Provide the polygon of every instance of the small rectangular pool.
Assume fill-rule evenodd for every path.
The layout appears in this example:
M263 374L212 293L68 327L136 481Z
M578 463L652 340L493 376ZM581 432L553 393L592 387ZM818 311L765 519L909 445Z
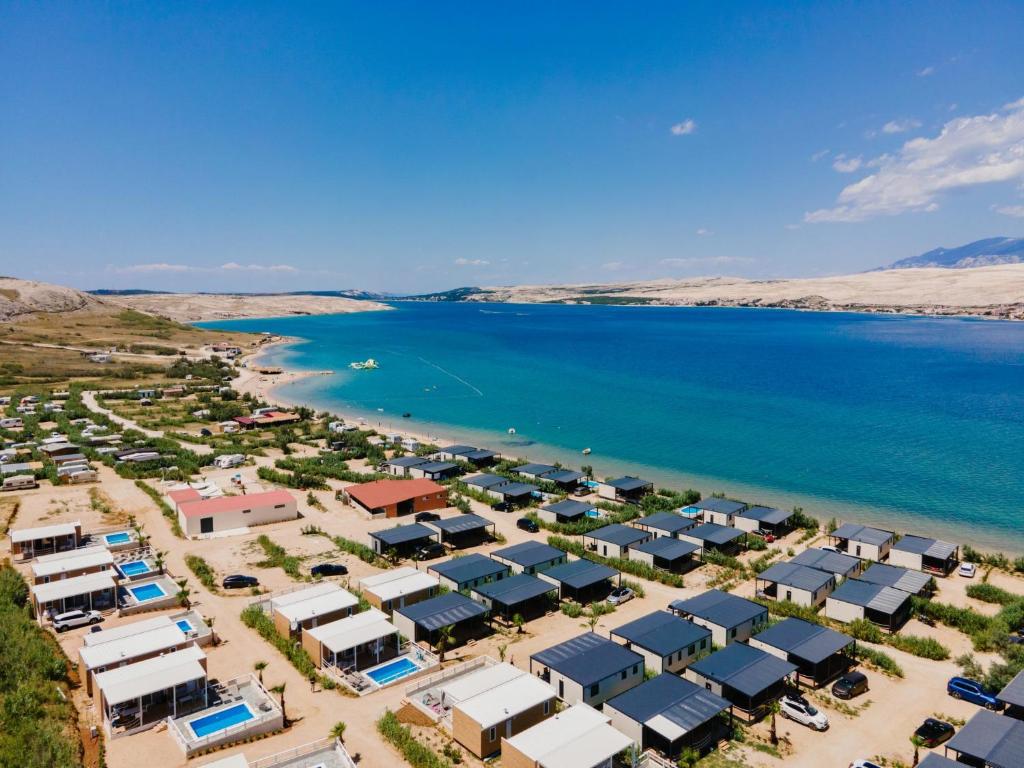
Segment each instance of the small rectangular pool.
M183 619L176 622L176 625L186 634L194 630L193 625L188 621Z
M248 704L242 703L196 719L189 722L189 726L197 738L202 738L214 733L254 719L254 715Z
M131 535L127 532L118 532L116 533L108 534L104 535L105 544L122 544L131 542Z
M146 562L141 560L123 563L118 565L118 569L126 576L130 577L148 573L152 570Z
M142 603L161 598L166 596L167 592L158 584L154 583L150 583L135 587L129 587L128 590L138 603Z
M597 509L590 509L585 512L585 516L589 518L598 518L602 517L602 511Z
M420 667L407 657L402 657L362 673L374 681L379 686L384 686L419 671Z

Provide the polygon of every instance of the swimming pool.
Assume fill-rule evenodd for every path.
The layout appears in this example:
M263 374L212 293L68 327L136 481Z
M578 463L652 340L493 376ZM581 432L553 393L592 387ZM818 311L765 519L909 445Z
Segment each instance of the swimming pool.
M135 587L128 588L128 590L138 603L143 603L159 598L166 597L166 592L159 584L151 583Z
M194 627L189 621L185 620L177 620L176 624L183 632L188 633L193 631Z
M421 668L408 657L402 657L385 664L365 671L363 674L373 680L377 685L382 687L418 671Z
M189 726L197 738L202 738L214 733L248 721L254 718L254 714L247 704L242 703L213 713L189 722Z
M130 577L148 573L152 570L146 562L141 560L123 563L118 565L118 569L122 572L123 575Z
M116 533L108 534L104 535L104 539L107 544L122 544L131 542L131 535L127 532L118 532Z
M593 518L598 518L602 516L602 512L597 509L590 509L585 512L586 517Z
M598 482L591 480L584 480L582 484L589 488L596 490L599 486Z

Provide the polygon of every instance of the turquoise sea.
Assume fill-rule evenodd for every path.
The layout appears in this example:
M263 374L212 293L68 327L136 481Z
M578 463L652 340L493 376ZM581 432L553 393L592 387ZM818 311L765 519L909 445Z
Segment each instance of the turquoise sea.
M366 418L372 425L399 429L405 424L450 440L468 441L534 460L594 465L599 474L641 473L658 482L778 505L799 505L819 515L884 524L897 530L948 536L1007 551L1024 552L1024 323L767 310L443 303L396 303L393 311L209 323L204 326L268 332L303 338L302 342L270 351L269 362L291 368L336 371L333 376L305 378L281 392L282 397ZM349 361L377 358L379 371L349 371Z

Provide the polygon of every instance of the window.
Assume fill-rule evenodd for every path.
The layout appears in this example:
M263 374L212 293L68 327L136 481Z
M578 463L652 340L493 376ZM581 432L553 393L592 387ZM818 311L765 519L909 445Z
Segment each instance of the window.
M696 644L692 644L688 647L687 651L688 655L692 655L695 653L696 649Z
M731 638L735 638L737 634L737 629L732 627L729 631L729 637Z
M245 509L241 511L243 514L247 514L251 513L251 509Z
M639 671L639 665L634 665L633 668L633 673L634 675L638 673Z
M278 504L280 505L275 505L274 509L283 509L287 506L284 504ZM247 513L250 510L246 510Z
M551 706L551 701L549 700L544 702L543 707L543 714L546 716L550 714Z
M599 691L599 684L594 684L590 686L588 696L593 697L598 695Z
M621 677L622 681L627 679L628 670L623 670L621 673Z
M488 734L488 740L491 742L495 741L496 737L496 727L490 727Z

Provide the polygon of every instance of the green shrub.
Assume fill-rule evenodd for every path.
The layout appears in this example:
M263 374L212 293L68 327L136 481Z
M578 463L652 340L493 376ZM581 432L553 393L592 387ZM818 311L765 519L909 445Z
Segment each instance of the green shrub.
M886 644L903 651L919 657L935 660L944 660L950 657L950 650L933 638L908 635L890 635L885 638Z
M867 646L857 645L853 654L859 659L865 661L887 674L900 678L904 677L904 672L897 662L887 654L879 650Z
M684 581L681 575L655 568L643 562L613 558L606 558L586 549L582 544L559 536L547 536L547 543L551 546L558 548L582 558L607 565L622 572L652 581L656 581L672 587L680 588L684 586Z
M343 551L353 555L366 563L380 567L389 567L390 565L387 560L376 553L373 549L368 546L350 539L339 536L334 536L332 540L336 547Z
M264 533L257 538L257 542L266 555L266 559L257 563L258 567L264 568L279 567L295 580L305 580L305 576L300 571L301 558L292 555L288 555L285 549L271 540Z
M172 531L177 538L184 538L184 533L181 527L177 513L165 502L162 495L155 489L147 483L140 479L136 479L135 484L138 488L147 494L151 498L161 511L162 515L168 520Z
M277 649L297 670L306 679L315 676L322 681L328 679L318 674L316 667L312 659L300 644L293 642L290 637L285 637L279 634L271 618L257 605L250 605L241 612L241 619L246 626L254 630L265 640Z
M382 716L377 720L376 727L382 738L398 750L406 761L414 768L452 768L452 762L448 759L439 755L428 746L417 740L409 727L402 724L393 712L386 710Z
M858 640L879 644L884 643L884 636L880 628L871 622L865 619L857 619L846 624L846 633Z

